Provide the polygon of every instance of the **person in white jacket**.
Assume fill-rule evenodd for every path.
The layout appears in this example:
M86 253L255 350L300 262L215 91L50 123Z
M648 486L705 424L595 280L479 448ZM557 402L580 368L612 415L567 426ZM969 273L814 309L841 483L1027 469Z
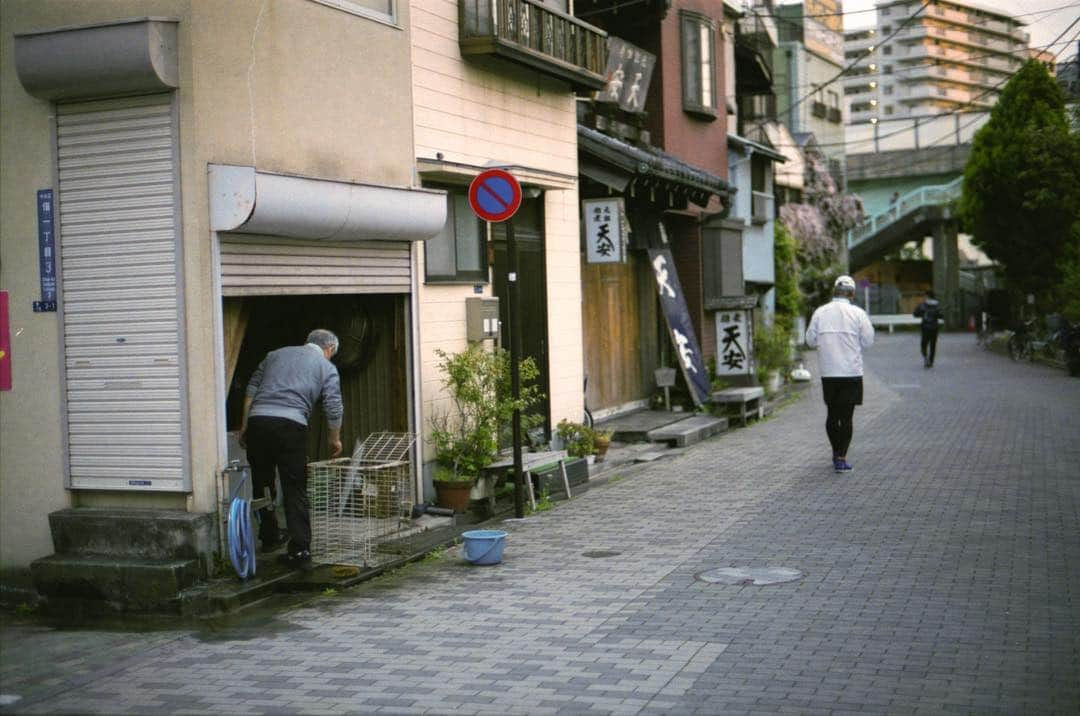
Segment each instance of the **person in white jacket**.
M847 453L853 434L853 417L855 406L863 404L863 350L871 346L874 338L874 329L865 311L852 304L856 289L854 280L845 274L835 280L832 301L819 307L812 316L806 334L806 345L817 348L824 399L827 409L826 431L832 447L834 470L838 473L850 472L853 468L847 460Z

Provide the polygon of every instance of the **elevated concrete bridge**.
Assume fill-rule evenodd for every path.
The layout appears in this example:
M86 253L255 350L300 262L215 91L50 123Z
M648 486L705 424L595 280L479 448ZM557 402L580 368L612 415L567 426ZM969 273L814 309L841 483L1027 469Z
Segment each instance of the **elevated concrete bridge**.
M868 213L868 220L848 233L849 269L854 272L897 250L910 241L921 241L928 236L932 237L933 270L933 289L941 300L947 328L960 328L963 324L961 313L958 235L959 223L955 217L954 202L960 198L963 169L970 152L970 144L949 145L851 155L847 157L848 190L863 197Z

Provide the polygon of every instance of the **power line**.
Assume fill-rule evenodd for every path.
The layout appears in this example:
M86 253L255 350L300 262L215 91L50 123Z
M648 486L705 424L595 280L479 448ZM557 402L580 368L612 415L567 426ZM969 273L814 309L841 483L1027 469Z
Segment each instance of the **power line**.
M807 100L815 95L820 90L834 83L849 72L852 69L865 58L857 58L846 66L838 73L826 82L818 86L816 90L803 96L797 101L791 104L787 109L790 112ZM925 0L918 10L909 16L901 23L896 28L883 42L887 41L899 33L929 7L931 0Z
M988 94L997 90L1010 80L1013 75L1008 75L989 88L984 90L974 97L963 103L959 107L941 112L916 116L902 119L911 119L919 121L927 121L939 118L968 113L975 105L976 101ZM1061 43L1061 38L1073 28L1080 20L1080 15L1067 27L1048 45L1025 49L1034 49L1038 50L1047 49ZM904 127L876 137L878 141L913 130L911 127ZM818 143L817 147L845 147L850 143L846 140L839 142ZM1071 39L1058 54L1066 49L1072 41ZM858 143L874 141L870 139L866 140L858 140ZM975 118L971 123L979 119ZM899 117L896 121L901 121ZM989 110L980 110L984 112Z
M963 113L960 108L933 115L924 115L913 119L921 120L955 115ZM860 140L877 142L883 139L913 130L913 127L906 127L887 134L878 136L870 140ZM965 104L969 106L983 95L995 90L1012 78L1008 76L993 87L986 90ZM1049 46L1056 45L1080 20L1079 15L1072 23L1061 32ZM904 159L895 159L894 163L879 167L888 170L897 169L908 161ZM933 147L952 137L945 135L918 148L921 149ZM971 119L963 125L956 128L955 132L959 133L981 119L982 112L980 115ZM817 147L830 146L845 146L849 143L845 142L840 143L818 144ZM798 149L797 145L780 145L784 147L794 146ZM1080 31L1074 38L1080 37ZM781 147L773 147L779 150Z

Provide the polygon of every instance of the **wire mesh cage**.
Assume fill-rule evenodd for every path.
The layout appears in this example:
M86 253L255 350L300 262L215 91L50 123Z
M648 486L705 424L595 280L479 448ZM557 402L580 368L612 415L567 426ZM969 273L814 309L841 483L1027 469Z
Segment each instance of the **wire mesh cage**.
M308 463L308 482L312 535L311 555L317 563L372 566L380 559L377 549L381 543L402 537L412 529L411 512L414 505L410 453L416 436L408 433L373 433L358 444L351 457Z

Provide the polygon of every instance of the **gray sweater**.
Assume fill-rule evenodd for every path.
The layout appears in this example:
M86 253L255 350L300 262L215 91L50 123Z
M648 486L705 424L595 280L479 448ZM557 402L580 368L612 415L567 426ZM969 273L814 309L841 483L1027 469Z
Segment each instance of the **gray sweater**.
M338 369L322 353L321 349L313 344L280 348L270 352L255 371L247 387L247 394L252 400L249 416L282 417L307 426L312 408L321 397L328 424L331 429L341 428L343 410Z

